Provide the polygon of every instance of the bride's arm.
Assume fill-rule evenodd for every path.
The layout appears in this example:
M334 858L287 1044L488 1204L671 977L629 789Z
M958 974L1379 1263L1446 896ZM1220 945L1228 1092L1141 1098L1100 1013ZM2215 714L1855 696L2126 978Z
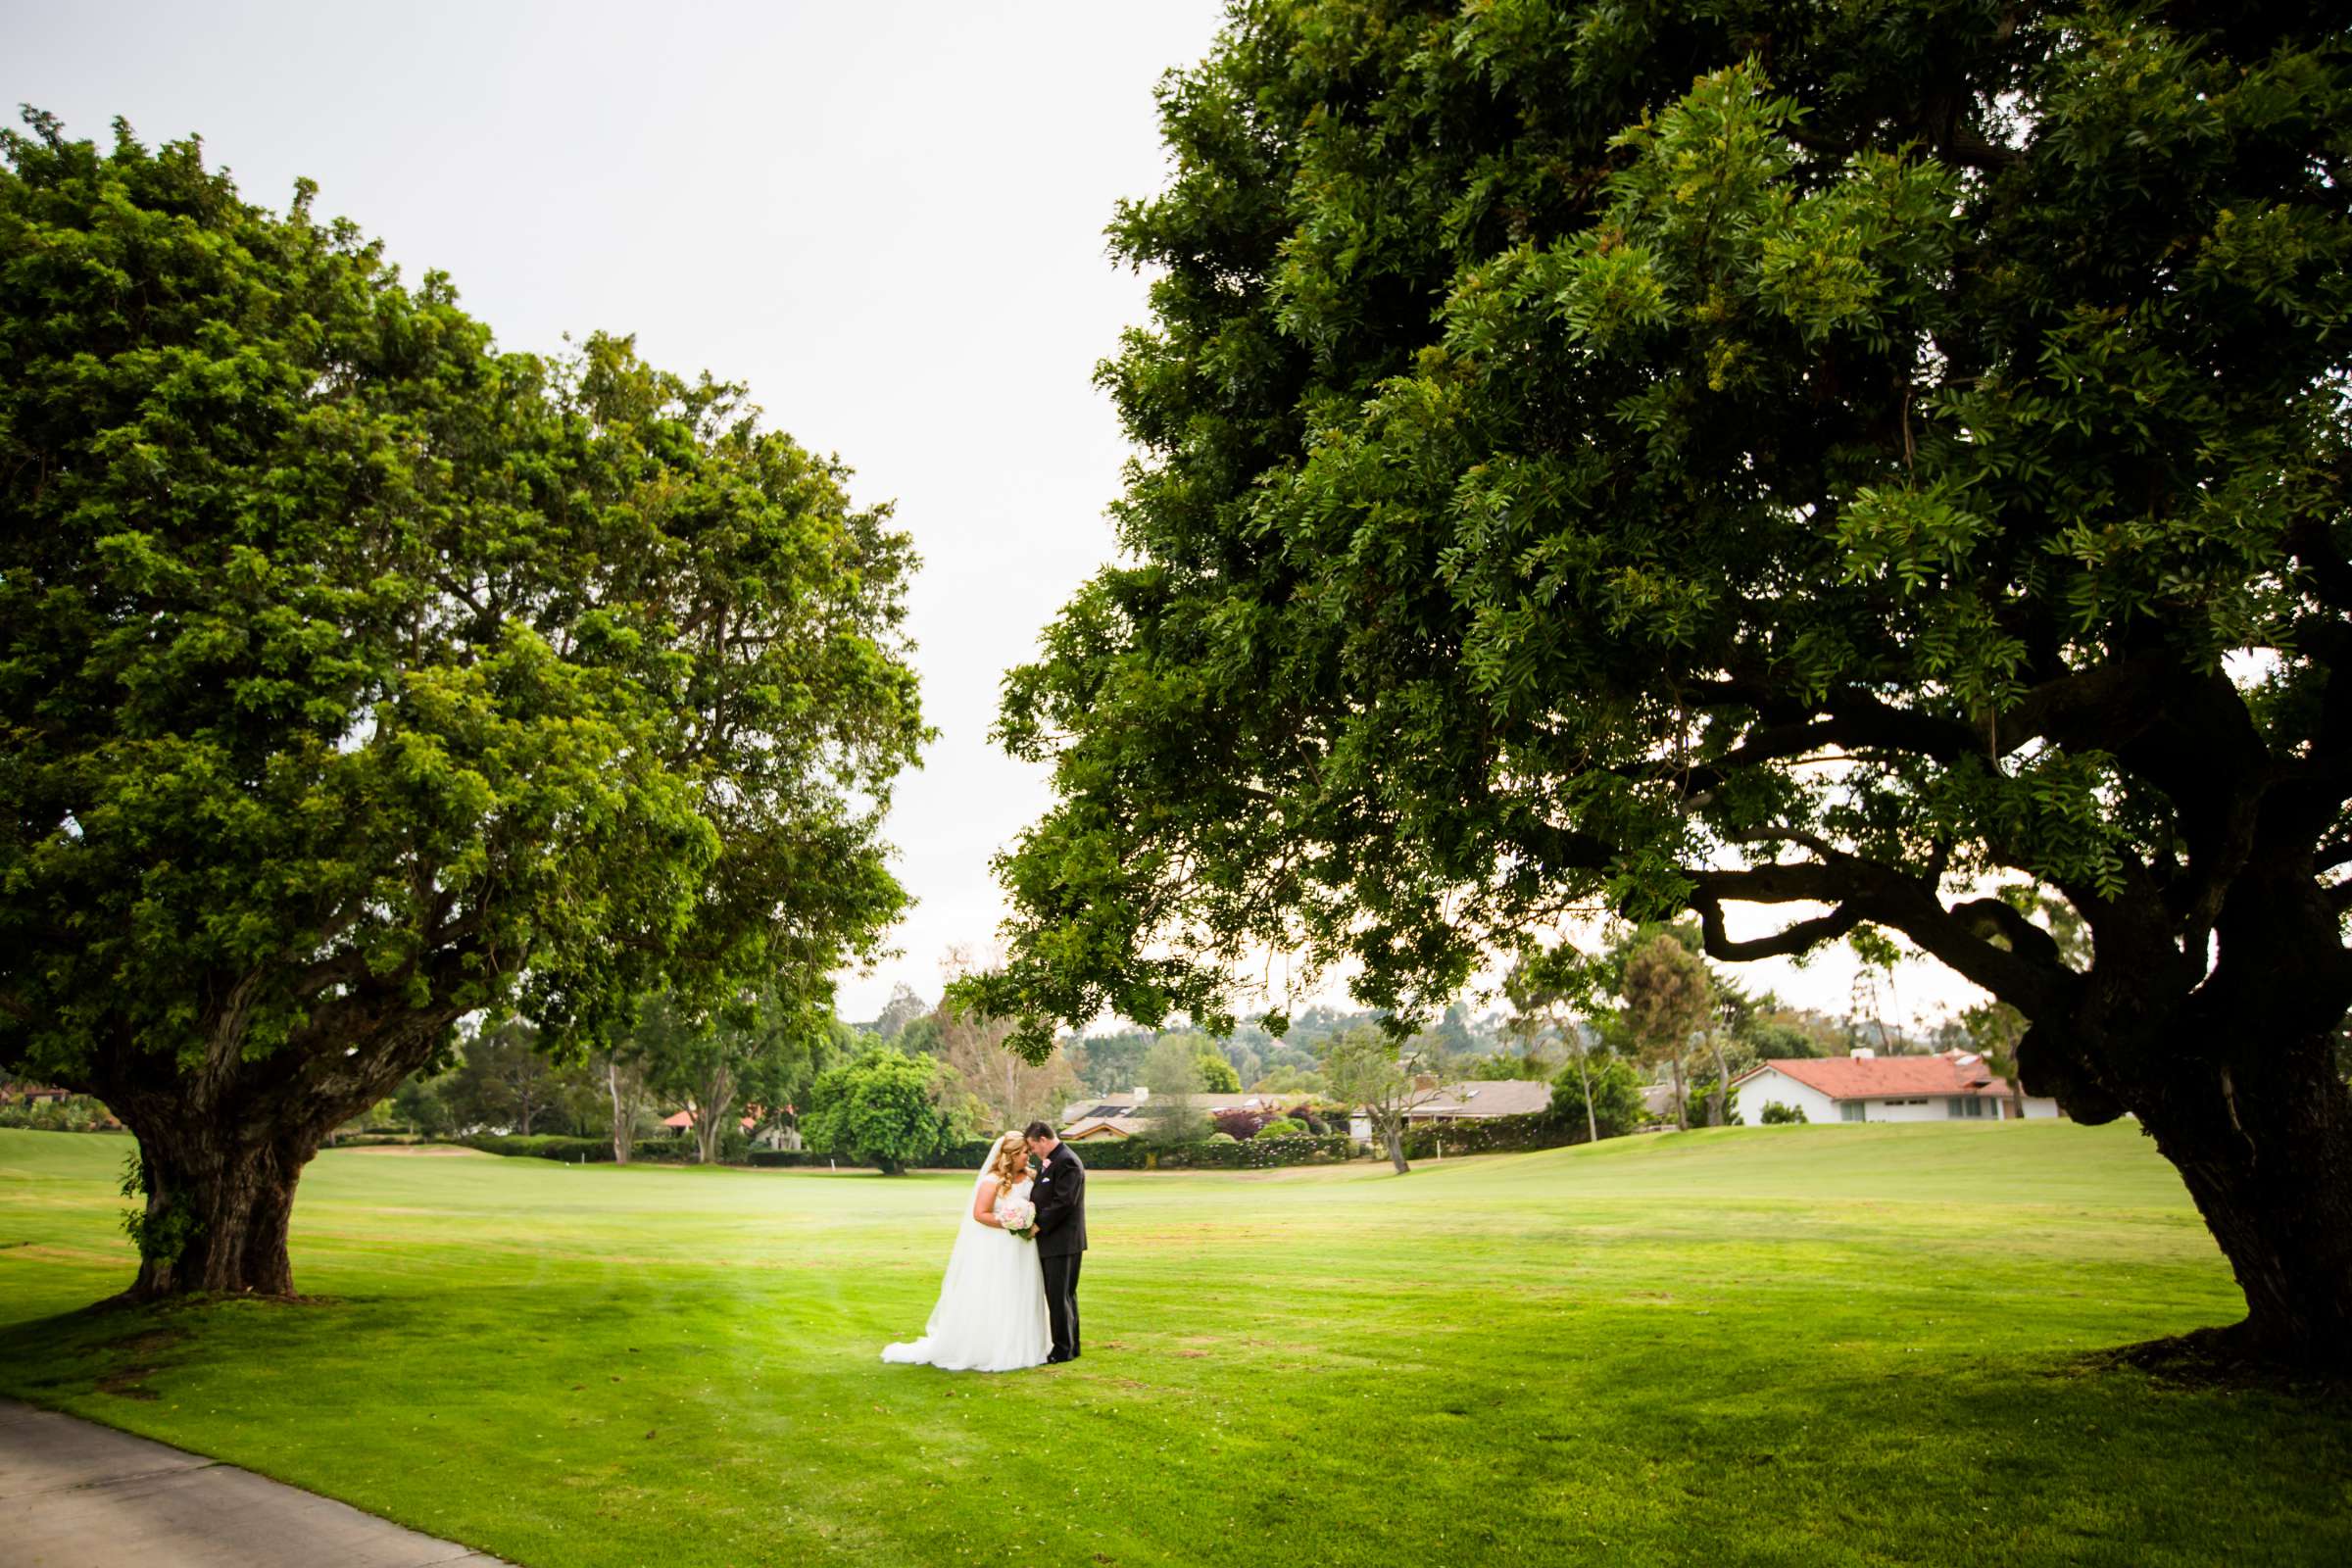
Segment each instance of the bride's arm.
M994 1216L995 1197L999 1188L999 1181L993 1177L983 1178L978 1185L971 1213L974 1220L994 1228L1002 1228L1001 1222Z

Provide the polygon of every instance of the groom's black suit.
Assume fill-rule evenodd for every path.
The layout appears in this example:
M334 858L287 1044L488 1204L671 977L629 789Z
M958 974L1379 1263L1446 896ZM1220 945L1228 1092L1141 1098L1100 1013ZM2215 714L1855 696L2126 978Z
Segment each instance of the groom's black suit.
M1058 1144L1046 1159L1030 1195L1036 1210L1036 1242L1043 1270L1053 1345L1052 1360L1075 1359L1081 1351L1076 1291L1087 1239L1085 1216L1085 1168L1067 1144Z

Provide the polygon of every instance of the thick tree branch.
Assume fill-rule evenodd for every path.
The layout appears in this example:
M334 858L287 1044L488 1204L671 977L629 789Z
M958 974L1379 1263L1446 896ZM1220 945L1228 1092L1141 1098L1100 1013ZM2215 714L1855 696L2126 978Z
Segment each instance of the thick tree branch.
M1834 921L1844 921L1846 930L1865 921L1896 931L1946 964L2034 1017L2057 1009L2080 982L2058 957L2055 941L1997 900L1979 900L1947 909L1930 882L1839 850L1816 835L1790 829L1750 834L1752 841L1783 840L1808 848L1819 859L1726 870L1710 868L1687 872L1692 885L1687 901L1706 924L1711 904L1719 923L1721 902L1818 902L1834 906L1834 913L1760 942L1795 941L1794 933L1808 928L1826 938Z
M1766 957L1798 956L1821 944L1843 937L1862 922L1860 910L1842 905L1828 915L1799 921L1766 937L1737 941L1730 939L1724 921L1721 897L1710 891L1694 891L1690 902L1700 917L1703 944L1708 956L1722 962L1741 962Z

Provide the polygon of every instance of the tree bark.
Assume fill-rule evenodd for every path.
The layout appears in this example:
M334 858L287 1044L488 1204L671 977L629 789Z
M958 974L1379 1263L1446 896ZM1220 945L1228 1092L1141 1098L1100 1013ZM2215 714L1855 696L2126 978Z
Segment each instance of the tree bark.
M299 1175L330 1127L295 1130L263 1140L241 1141L217 1126L194 1122L167 1130L136 1128L146 1195L144 1225L149 1240L129 1298L143 1302L196 1292L289 1297L294 1289L288 1244L290 1217Z
M608 1088L612 1110L610 1133L616 1164L627 1165L633 1152L633 1139L636 1110L636 1098L633 1091L624 1093L617 1057L608 1055Z
M1580 1047L1577 1058L1580 1077L1583 1087L1588 1119L1589 1142L1597 1144L1597 1126L1589 1068L1589 1059L1586 1051Z
M1400 1114L1382 1118L1381 1130L1386 1150L1397 1174L1409 1173L1409 1166L1402 1148L1404 1117Z
M716 1164L727 1122L733 1117L734 1080L732 1072L722 1065L714 1069L703 1083L699 1102L693 1106L693 1130L697 1145L698 1162L705 1165Z
M1672 1074L1678 1130L1687 1132L1690 1128L1684 1079L1682 1052L1678 1049L1672 1054L1671 1060Z
M2125 1089L2123 1098L2175 1166L2230 1265L2247 1301L2247 1318L2225 1333L2254 1359L2334 1374L2352 1373L2352 1094L2334 1072L2331 1037L2269 1041L2220 1061L2167 1054L2171 1070Z
M1710 1101L1710 1125L1716 1127L1727 1126L1728 1066L1722 1047L1720 1033L1716 1031L1709 1036L1718 1074Z

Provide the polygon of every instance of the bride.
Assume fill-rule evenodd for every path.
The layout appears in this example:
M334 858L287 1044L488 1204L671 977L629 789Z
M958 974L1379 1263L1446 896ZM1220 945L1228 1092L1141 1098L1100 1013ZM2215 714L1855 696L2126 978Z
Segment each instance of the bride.
M1007 1371L1043 1364L1052 1350L1052 1340L1042 1271L1034 1244L1007 1232L995 1212L1001 1202L1029 1198L1028 1150L1022 1134L1008 1131L996 1143L978 1177L970 1205L962 1217L938 1297L921 1340L891 1344L882 1350L883 1361L925 1364L956 1371Z

